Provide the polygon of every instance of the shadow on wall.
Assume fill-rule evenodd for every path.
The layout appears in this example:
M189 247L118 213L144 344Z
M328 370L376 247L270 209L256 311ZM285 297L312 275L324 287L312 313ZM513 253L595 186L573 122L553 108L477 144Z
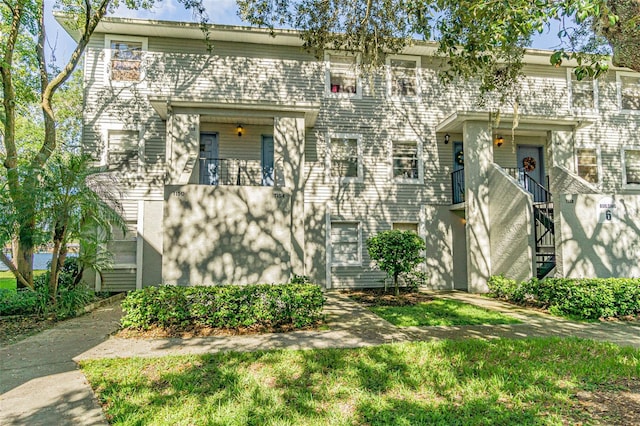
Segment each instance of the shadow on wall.
M640 277L640 265L638 261L640 255L640 195L621 195L611 196L591 194L579 194L577 195L561 195L557 203L561 211L562 240L558 242L562 250L563 272L566 277ZM609 220L606 215L607 210L612 212Z
M291 191L269 187L255 187L184 185L185 186L167 186L164 223L164 249L163 260L164 278L167 283L186 285L204 284L208 285L233 283L238 284L280 282L288 281L290 273L291 230L289 213L291 209Z

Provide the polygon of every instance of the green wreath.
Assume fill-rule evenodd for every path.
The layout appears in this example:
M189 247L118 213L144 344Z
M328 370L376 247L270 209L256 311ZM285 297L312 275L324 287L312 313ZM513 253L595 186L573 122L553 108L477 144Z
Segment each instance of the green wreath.
M456 158L455 160L458 165L464 165L464 157L463 150L461 150L456 153Z

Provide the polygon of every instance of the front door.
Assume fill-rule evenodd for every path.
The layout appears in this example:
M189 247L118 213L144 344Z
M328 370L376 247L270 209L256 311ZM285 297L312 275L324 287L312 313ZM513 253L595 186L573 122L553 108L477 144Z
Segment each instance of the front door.
M543 147L537 146L532 146L520 145L517 150L517 156L518 168L530 177L534 182L533 183L527 178L523 183L526 189L534 195L534 201L538 202L542 202L546 201L546 192L542 189L546 187L543 158Z
M199 156L200 160L200 184L213 185L219 185L219 165L219 147L217 134L213 133L202 133L200 136L200 151Z
M262 186L274 186L274 142L272 136L262 136L262 152L261 157L262 179Z

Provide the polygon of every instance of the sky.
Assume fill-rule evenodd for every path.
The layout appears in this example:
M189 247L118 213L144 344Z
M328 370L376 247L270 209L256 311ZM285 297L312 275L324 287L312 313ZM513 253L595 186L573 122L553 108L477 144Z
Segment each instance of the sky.
M195 20L190 12L185 10L183 6L176 0L161 0L150 10L131 10L121 7L113 16L146 19L191 22ZM45 20L50 45L49 50L55 49L55 62L61 66L65 63L75 47L75 43L62 27L53 19L52 10L55 0L45 0ZM235 0L203 0L209 17L209 22L215 24L240 25L247 25L237 15L237 6ZM552 49L557 45L558 41L555 35L559 29L552 27L548 32L535 38L531 47L541 49Z

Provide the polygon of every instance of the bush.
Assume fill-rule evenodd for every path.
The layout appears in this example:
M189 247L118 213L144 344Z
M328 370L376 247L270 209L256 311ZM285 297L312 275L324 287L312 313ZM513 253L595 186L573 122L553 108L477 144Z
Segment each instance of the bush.
M591 279L550 278L539 281L535 279L520 283L498 276L490 279L488 285L492 293L496 297L517 303L530 302L549 309L551 313L583 319L592 319L640 315L640 279L621 278Z
M49 281L50 273L47 272L34 278L35 291L28 289L20 289L16 291L0 291L0 316L11 315L53 315L59 319L73 317L77 311L95 299L95 293L82 285L76 286L74 282L77 274L77 267L75 258L67 258L63 267L60 271L58 291L55 305L51 304L49 292Z
M388 276L393 279L395 290L395 295L399 296L399 289L398 278L403 274L414 272L419 264L424 261L424 251L426 247L424 240L416 233L412 231L388 230L379 233L371 237L367 241L367 248L369 256L374 262L377 268L387 273Z
M125 314L121 322L123 327L141 329L147 329L152 326L167 328L180 328L189 325L206 326L218 328L231 328L257 326L277 327L289 324L299 328L312 324L320 319L324 301L320 287L312 284L287 284L273 285L264 284L244 286L231 285L219 286L200 286L186 287L170 286L148 287L130 293L121 304Z
M16 291L4 289L0 289L0 316L19 315L28 315L41 314L43 311L43 305L46 306L46 298L42 300L42 294L28 289L19 289Z

